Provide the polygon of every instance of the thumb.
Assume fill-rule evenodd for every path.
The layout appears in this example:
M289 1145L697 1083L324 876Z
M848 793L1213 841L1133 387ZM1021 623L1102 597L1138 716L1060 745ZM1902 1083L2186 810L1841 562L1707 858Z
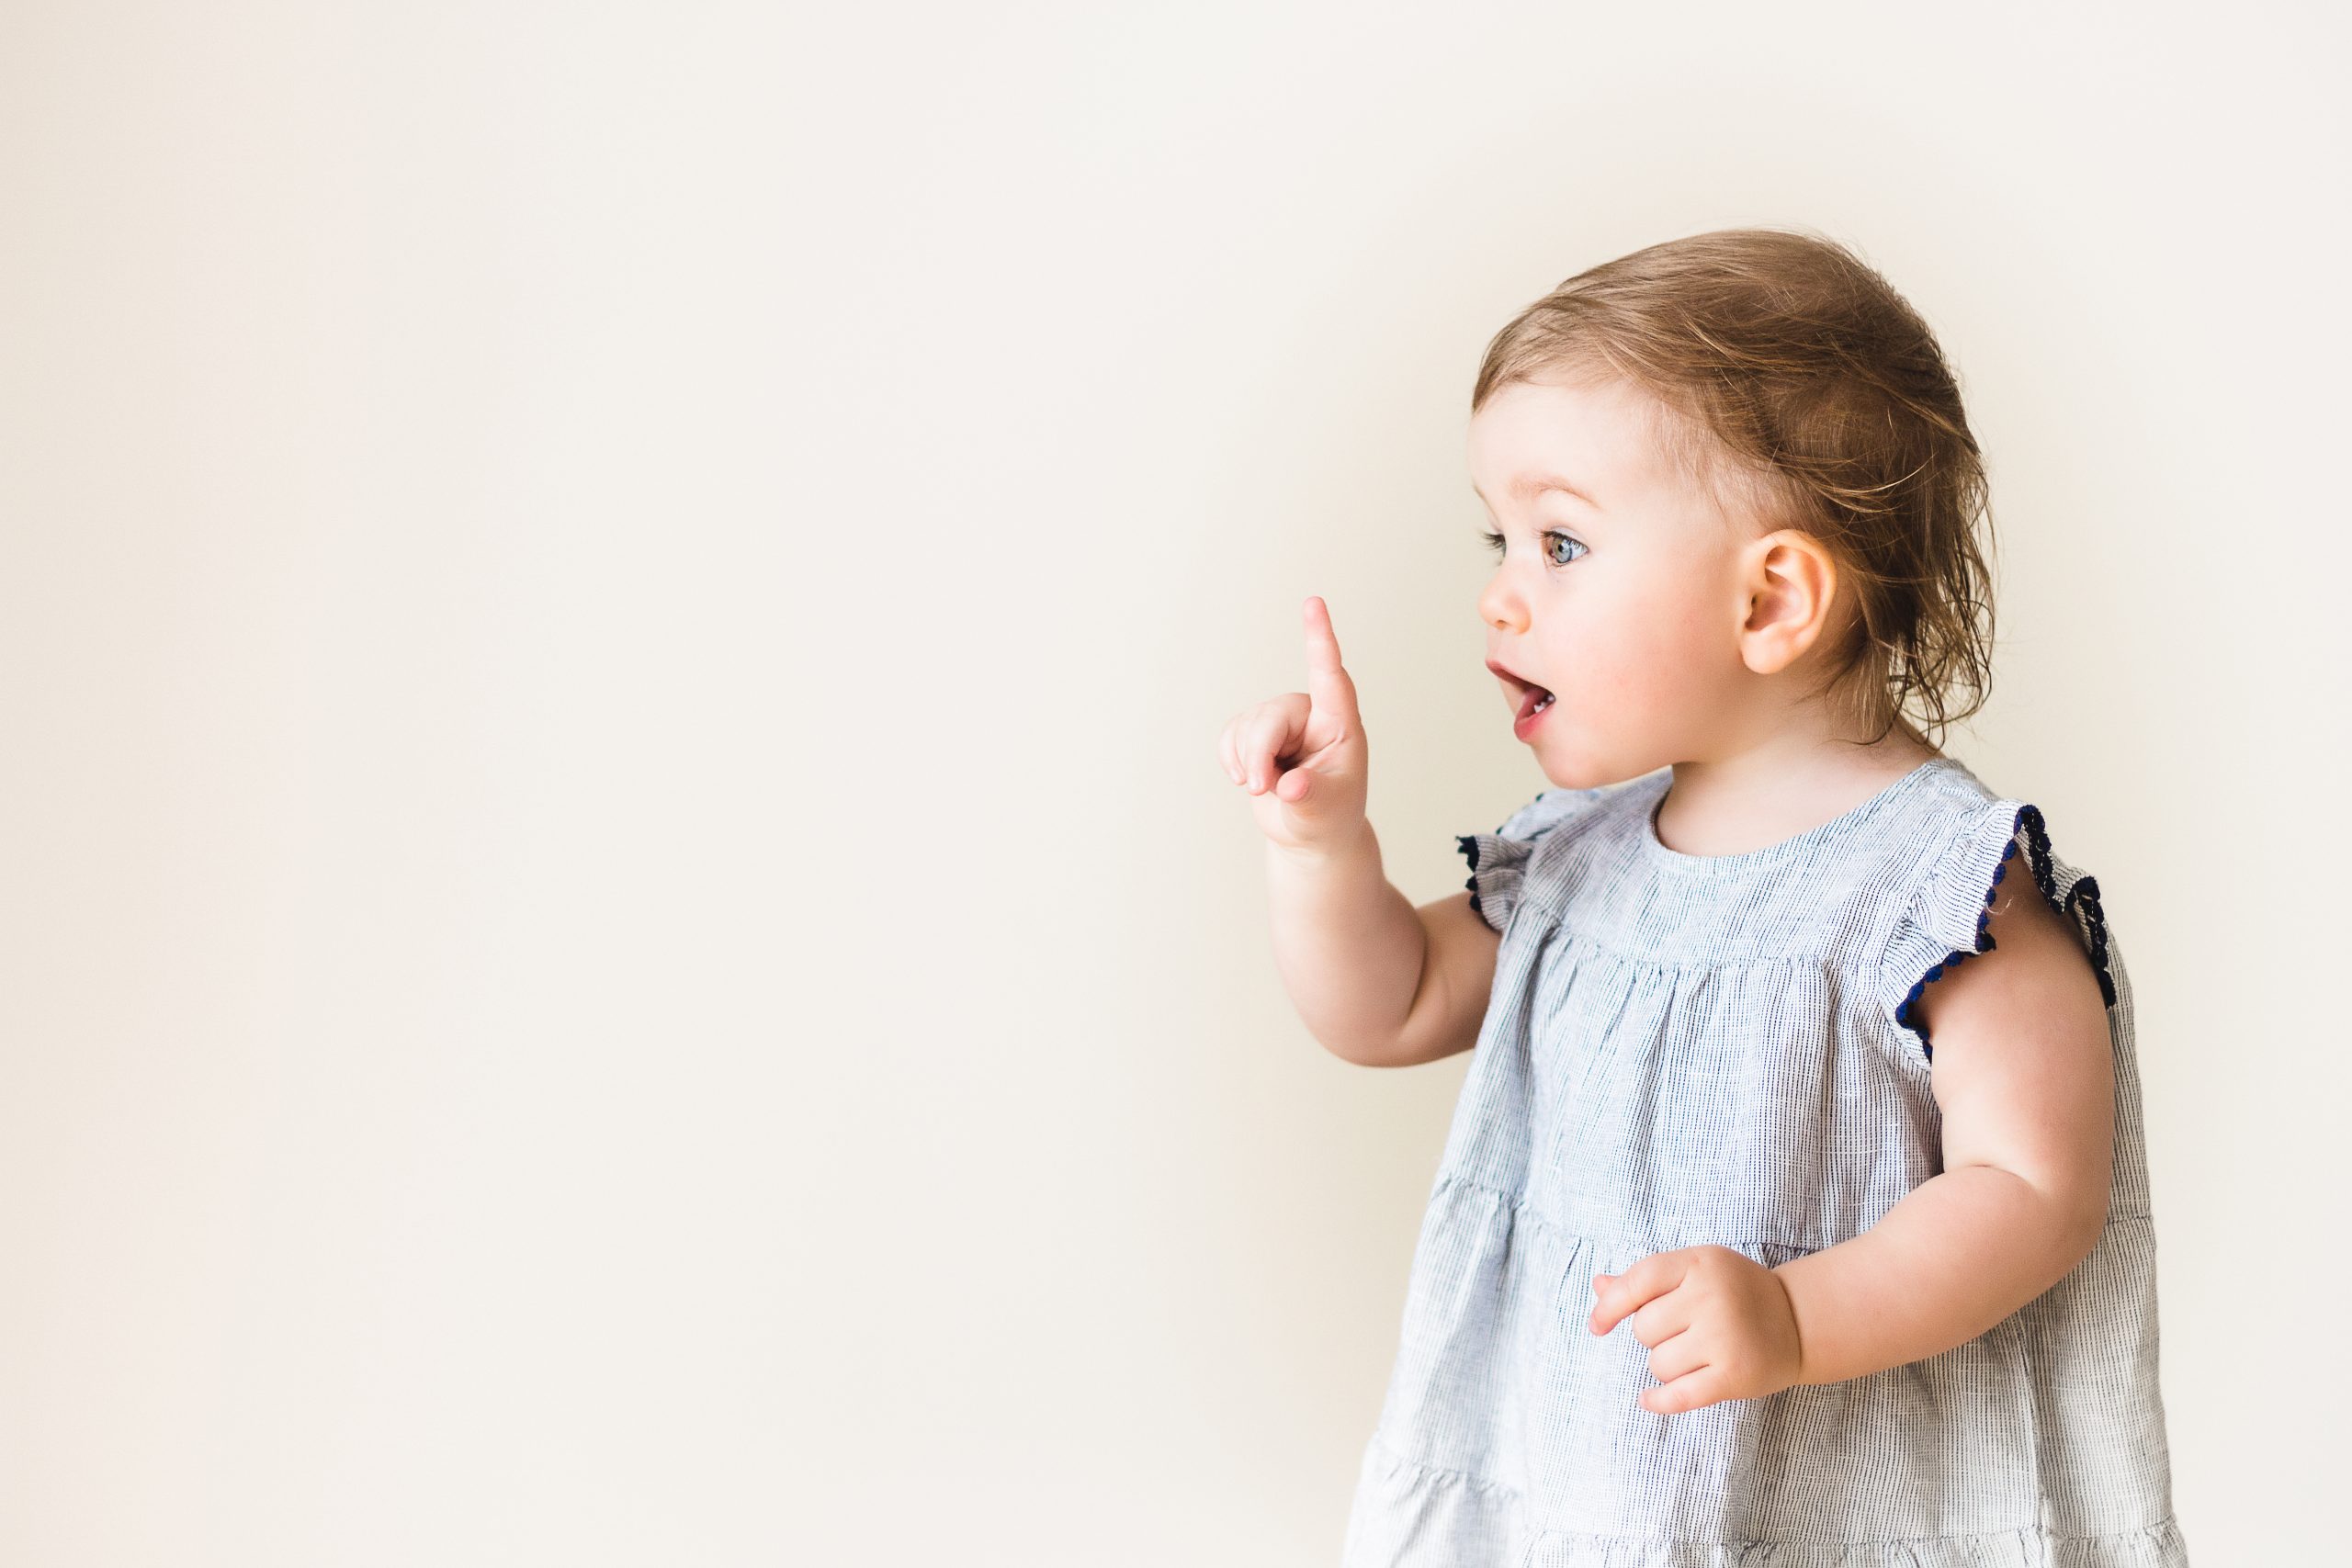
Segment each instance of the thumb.
M1310 770L1303 767L1294 767L1282 774L1276 781L1272 793L1287 804L1295 806L1304 801L1313 788L1313 775Z

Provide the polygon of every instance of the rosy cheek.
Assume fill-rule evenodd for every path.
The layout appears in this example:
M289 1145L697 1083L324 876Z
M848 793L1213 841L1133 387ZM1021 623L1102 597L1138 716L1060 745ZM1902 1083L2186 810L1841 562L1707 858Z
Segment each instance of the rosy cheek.
M1661 605L1651 613L1625 615L1610 626L1587 627L1595 634L1586 646L1589 656L1582 666L1591 679L1586 683L1604 693L1614 702L1653 707L1667 702L1682 690L1703 642L1699 626L1679 611Z
M1654 584L1643 599L1644 612L1639 617L1645 640L1657 651L1687 657L1706 648L1719 615L1715 606L1692 590L1691 581L1679 577ZM1695 574L1698 570L1695 562L1690 570Z

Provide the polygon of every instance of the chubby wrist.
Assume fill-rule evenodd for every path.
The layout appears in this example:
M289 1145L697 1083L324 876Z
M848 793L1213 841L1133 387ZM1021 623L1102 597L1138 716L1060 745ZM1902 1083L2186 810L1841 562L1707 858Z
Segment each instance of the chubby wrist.
M1307 872L1328 872L1336 868L1349 868L1368 858L1375 867L1379 863L1377 843L1367 818L1358 818L1350 828L1331 840L1312 844L1287 844L1272 838L1265 840L1269 855L1280 863Z

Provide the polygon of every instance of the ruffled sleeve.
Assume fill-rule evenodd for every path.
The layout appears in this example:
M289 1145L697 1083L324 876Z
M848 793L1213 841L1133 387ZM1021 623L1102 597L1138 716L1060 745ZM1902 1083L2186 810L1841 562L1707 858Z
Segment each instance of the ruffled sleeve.
M1595 789L1548 789L1515 812L1493 832L1457 835L1457 847L1471 866L1464 885L1471 892L1471 907L1498 932L1503 931L1518 904L1531 859L1543 838L1594 799L1601 791Z
M2017 874L2027 878L2049 905L2067 918L2078 935L2109 1009L2118 998L2109 959L2109 934L2096 879L2060 860L2052 851L2044 816L2035 805L1999 799L1972 817L1958 836L1941 851L1894 925L1883 956L1883 993L1902 1042L1917 1053L1919 1066L1930 1062L1933 1049L1917 1018L1917 1003L1927 987L1966 958L1996 946L1989 929L1991 904L2003 879Z

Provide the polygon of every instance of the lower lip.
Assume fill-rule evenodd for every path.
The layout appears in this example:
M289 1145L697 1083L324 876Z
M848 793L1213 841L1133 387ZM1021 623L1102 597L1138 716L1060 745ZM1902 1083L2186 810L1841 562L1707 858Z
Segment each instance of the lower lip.
M1527 739L1550 714L1556 709L1558 703L1555 694L1552 702L1541 708L1515 720L1513 732L1517 738L1522 740Z

